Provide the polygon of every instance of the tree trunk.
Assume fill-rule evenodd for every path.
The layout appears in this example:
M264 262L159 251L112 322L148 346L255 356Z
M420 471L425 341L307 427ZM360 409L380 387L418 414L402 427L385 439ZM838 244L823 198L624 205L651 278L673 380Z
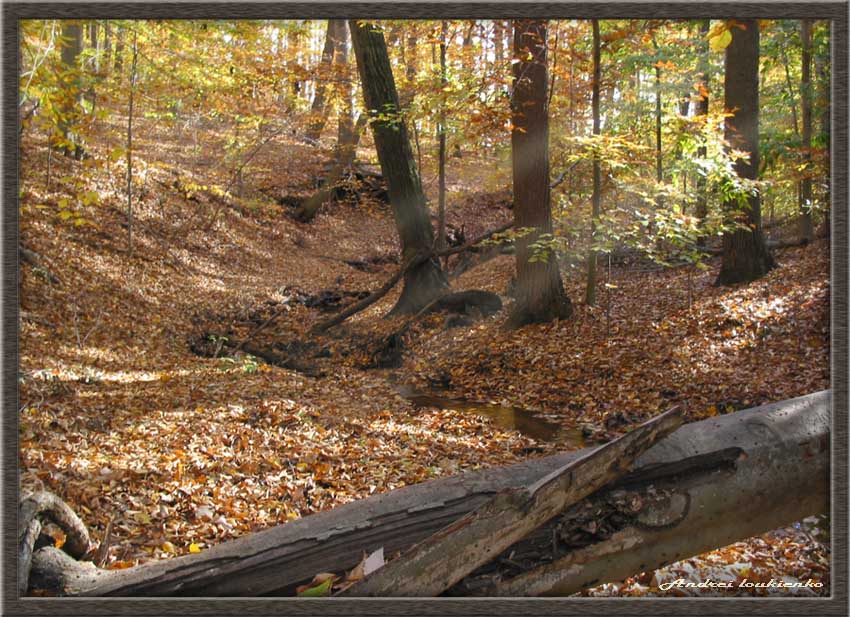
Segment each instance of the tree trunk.
M68 76L64 81L59 108L57 127L61 143L60 147L65 156L73 156L79 160L82 156L83 150L79 133L80 113L80 101L82 94L81 69L79 61L83 46L83 34L82 27L78 21L63 21L60 59L62 63L62 71Z
M126 31L124 27L118 25L117 30L116 43L114 55L114 75L119 84L120 84L122 80L123 60L125 43Z
M494 60L497 67L504 61L504 49L505 31L506 27L503 20L494 20Z
M661 89L661 70L659 66L655 66L655 139L656 161L656 179L659 183L663 182L663 168L662 145L662 112Z
M596 303L597 253L595 247L597 222L600 215L601 187L601 174L599 157L594 155L593 164L593 181L592 208L590 230L590 237L591 247L589 252L586 297L586 304L592 306ZM601 74L600 62L601 58L599 23L595 18L592 22L593 38L593 70L592 103L593 135L597 137L600 133L599 93Z
M828 228L831 211L831 177L830 173L831 161L831 81L828 50L826 54L818 53L815 58L815 65L819 83L818 90L818 107L820 111L820 132L824 137L824 146L826 154L826 166L824 182L825 189L824 204L826 211L826 223ZM827 31L827 40L831 25L831 21L826 21L824 26Z
M710 81L709 62L710 49L708 45L707 38L710 28L710 20L705 19L700 22L700 35L704 46L700 53L699 67L700 73L698 85L698 96L695 106L695 116L706 118L709 112ZM697 193L695 213L700 225L704 225L708 214L708 199L706 178L704 173L698 173L697 178L696 189ZM704 160L707 155L706 144L702 142L697 151L697 157ZM705 237L701 235L696 239L699 247L705 246Z
M351 143L354 129L354 81L350 73L349 58L349 42L348 25L345 20L338 20L338 35L335 39L335 61L339 69L339 82L338 93L340 101L340 107L338 111L338 129L337 144Z
M826 391L786 401L687 424L639 457L628 476L580 503L510 549L519 555L542 544L551 547L553 534L563 524L562 537L570 538L585 523L579 515L588 508L595 512L598 503L608 511L622 503L641 505L627 510L626 521L607 541L594 536L569 548L563 541L552 556L557 560L525 574L525 580L504 577L488 578L486 593L508 595L568 593L590 585L616 580L786 525L810 515L828 511L830 440L830 393ZM590 453L588 449L422 483L359 501L212 547L204 552L123 570L103 570L75 561L59 550L48 546L34 552L31 580L34 588L62 589L68 595L101 596L233 596L292 595L296 586L310 580L318 572L342 572L352 569L366 553L382 547L387 555L411 547L506 489L532 486L552 472ZM476 572L460 584L481 582L481 572ZM481 590L480 583L468 588Z
M726 119L725 138L732 148L750 153L749 160L741 159L734 164L738 177L754 180L758 178L759 161L758 138L758 103L759 29L757 19L738 21L731 27L732 41L726 49L725 61L724 102L727 113L732 113L733 117ZM751 195L743 208L735 201L724 204L728 216L742 225L723 234L723 252L721 269L716 284L726 285L752 281L762 276L776 265L765 244L761 226L760 199L758 195Z
M335 163L328 173L323 186L301 204L294 214L295 219L305 223L313 220L318 213L321 207L332 200L338 183L342 180L347 169L354 163L359 142L367 120L365 113L360 116L347 141L338 143L336 148Z
M448 22L442 19L441 26L440 51L440 75L441 91L438 134L438 227L437 250L443 250L446 246L446 223L445 219L446 185L446 115L445 111L446 103L445 98L447 94L445 90L448 83L446 60Z
M336 20L328 20L325 41L320 63L317 70L316 80L316 90L311 106L310 121L304 137L317 142L327 121L326 104L325 100L328 81L331 76L331 70L334 59L335 42L337 27Z
M514 25L514 48L512 114L512 128L511 132L515 229L530 228L532 232L518 239L516 252L517 274L516 301L509 323L513 328L526 324L568 318L572 312L571 302L564 291L554 250L546 250L544 255L536 255L531 245L544 235L552 233L550 194L548 139L549 135L547 100L546 20L515 20Z
M805 242L810 242L814 235L812 215L812 180L811 175L812 151L812 88L811 75L812 53L812 20L802 19L801 24L802 63L801 70L801 102L802 130L801 134L804 168L800 188L800 236Z
M434 242L433 231L419 176L415 165L405 122L401 114L398 96L382 31L372 24L350 20L349 25L365 101L371 117L374 139L383 174L387 182L389 194L402 247L402 261L406 263L417 255L430 253ZM391 314L414 314L444 292L448 285L438 260L430 259L405 273L403 291Z

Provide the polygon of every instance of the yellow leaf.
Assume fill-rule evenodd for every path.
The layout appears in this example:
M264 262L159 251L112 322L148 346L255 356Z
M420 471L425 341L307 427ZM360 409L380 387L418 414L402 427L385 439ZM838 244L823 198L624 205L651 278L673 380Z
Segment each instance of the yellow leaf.
M732 34L728 29L724 29L723 31L711 37L709 41L710 46L713 51L718 52L725 50L732 41Z
M189 546L189 552L192 553L200 553L201 549L199 545L195 543L191 543Z
M160 547L162 551L173 554L176 553L176 547L169 541L164 541Z

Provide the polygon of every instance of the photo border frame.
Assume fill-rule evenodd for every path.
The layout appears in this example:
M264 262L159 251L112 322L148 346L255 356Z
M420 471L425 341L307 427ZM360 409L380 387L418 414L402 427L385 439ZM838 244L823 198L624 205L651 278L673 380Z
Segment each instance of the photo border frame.
M445 2L413 2L403 0L390 3L362 2L181 2L169 3L143 2L20 2L3 4L3 190L2 234L3 346L2 483L3 487L2 615L128 616L133 615L326 615L352 617L371 615L630 615L683 614L699 616L790 615L835 616L848 614L848 463L848 132L848 2L818 2ZM18 21L22 19L294 19L358 18L363 19L506 19L532 17L555 19L586 19L663 18L671 19L730 18L795 19L831 19L831 225L830 344L832 405L831 596L827 598L322 598L19 598L17 593L18 413L18 329L19 325L18 254L18 159L19 147L17 105L19 64Z

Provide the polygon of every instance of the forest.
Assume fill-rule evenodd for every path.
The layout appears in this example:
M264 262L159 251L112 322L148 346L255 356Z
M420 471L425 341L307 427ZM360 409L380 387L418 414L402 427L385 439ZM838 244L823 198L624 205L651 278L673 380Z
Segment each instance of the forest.
M823 19L49 20L18 21L19 300L17 589L21 596L324 596L830 597L830 231L831 21Z

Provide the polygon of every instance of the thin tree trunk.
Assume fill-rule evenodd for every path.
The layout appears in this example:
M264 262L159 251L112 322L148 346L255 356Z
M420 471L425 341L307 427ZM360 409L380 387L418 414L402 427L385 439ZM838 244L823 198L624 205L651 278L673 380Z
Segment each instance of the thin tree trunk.
M512 113L512 130L511 134L514 201L514 218L516 231L525 228L533 230L517 240L516 255L517 279L515 305L509 319L509 326L518 327L526 324L568 318L572 312L571 302L564 291L554 250L548 248L543 255L536 255L532 245L543 236L552 233L549 168L549 130L547 98L546 20L514 20L514 47Z
M128 253L132 258L133 252L133 222L132 185L132 149L133 127L134 97L136 82L137 52L137 33L134 32L133 41L133 47L130 84L127 138L127 207Z
M706 39L710 29L710 20L705 19L700 22L700 34L704 47L700 51L700 57L699 61L700 73L698 85L698 97L695 107L695 115L706 119L709 112L710 80L709 66L710 50ZM700 227L704 225L708 214L708 204L707 183L705 173L698 173L697 178L696 189L697 193L696 202L696 216L699 220ZM705 159L707 155L707 147L702 139L696 155L700 159ZM705 237L701 235L696 239L699 247L705 246Z
M82 152L81 138L78 132L78 126L80 122L80 112L79 105L82 94L81 89L81 68L79 64L79 60L83 45L83 37L82 26L77 21L67 21L63 23L61 38L61 50L60 55L63 73L68 76L64 79L64 86L62 91L57 124L58 136L63 154L69 157L81 158Z
M349 42L348 23L344 20L339 20L338 36L335 41L336 46L335 51L336 62L339 68L339 86L338 91L341 104L338 114L338 135L337 140L338 144L348 143L352 140L354 128L354 82L349 61Z
M440 53L440 80L441 88L438 133L438 168L438 239L437 244L438 250L443 250L446 246L446 219L445 215L446 199L446 118L445 110L447 93L445 92L448 82L446 60L448 22L442 19L441 24Z
M597 222L601 213L600 205L601 199L601 173L599 156L595 153L593 161L593 183L592 206L590 229L590 248L588 258L588 267L586 297L586 304L592 306L596 303L597 263L597 252L595 247ZM599 21L595 18L592 22L593 36L593 69L592 102L593 136L600 136L600 93L601 67L600 63L601 59Z
M117 29L117 37L114 56L114 76L120 85L122 81L123 75L123 60L125 44L126 31L124 27L119 26Z
M383 174L387 181L389 193L401 242L403 263L413 261L417 255L428 255L433 249L434 236L420 179L414 161L405 121L402 115L383 32L372 24L351 20L349 24L365 101L372 119L373 135ZM429 259L405 273L402 294L391 313L414 314L444 292L448 284L438 261Z
M820 132L824 138L824 142L826 166L826 174L823 182L825 187L824 202L826 210L826 224L829 225L831 210L831 179L830 174L831 162L831 93L831 79L829 67L828 55L819 53L815 57L816 72L818 77L818 107L820 111ZM824 21L827 32L827 40L831 26L831 21Z
M812 20L804 19L801 22L802 61L801 72L801 102L802 130L801 135L803 154L803 177L800 184L800 236L806 242L810 242L814 235L812 215L812 180L811 175L812 151L812 88L811 75L812 53Z
M750 153L749 158L736 161L735 168L738 177L754 180L758 178L759 160L758 138L759 116L758 70L759 62L759 29L757 19L737 21L743 28L731 27L732 41L726 49L724 86L726 111L734 115L726 120L725 138L732 148ZM759 195L750 195L742 212L737 201L727 202L724 206L728 217L742 224L723 234L723 252L721 269L716 284L726 285L751 281L761 277L774 267L775 263L766 246L762 231Z
M316 91L311 105L310 122L304 136L313 141L318 141L327 121L326 104L326 95L327 85L331 75L331 70L334 61L335 41L338 31L337 20L327 20L327 27L325 41L320 63L317 70L316 83Z

